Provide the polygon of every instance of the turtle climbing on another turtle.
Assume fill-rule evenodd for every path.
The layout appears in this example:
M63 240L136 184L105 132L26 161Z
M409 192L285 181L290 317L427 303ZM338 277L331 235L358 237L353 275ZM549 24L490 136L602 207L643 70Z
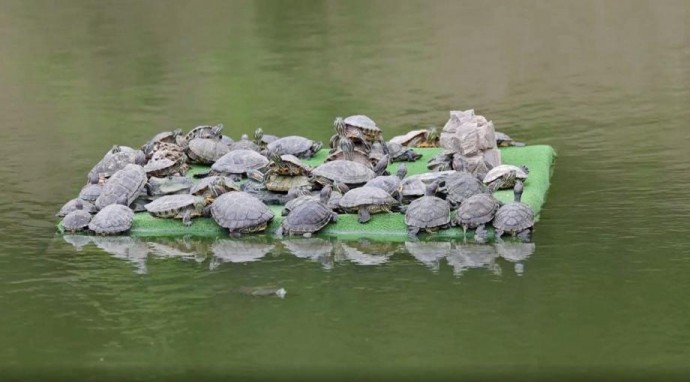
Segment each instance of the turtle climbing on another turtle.
M362 185L384 172L388 163L388 158L384 157L373 170L362 164L356 162L345 160L336 160L324 163L313 170L312 173L313 182L323 185L333 184L333 182L339 182L351 187Z
M131 204L140 194L144 189L147 182L147 176L142 166L132 164L128 164L122 169L116 172L108 181L105 185L100 195L95 202L95 206L101 209L108 205L117 203L122 195L125 197L127 207Z
M412 201L406 211L405 216L405 223L408 227L408 233L410 237L414 239L421 230L428 232L432 232L443 228L447 228L450 224L450 204L446 201L434 195L439 186L439 182L435 181L427 186L425 196L419 198Z
M526 166L519 166L504 164L495 167L489 171L483 179L483 183L486 184L491 192L495 192L497 190L511 188L515 185L517 180L523 182L527 179L529 171Z
M495 234L496 238L500 238L505 232L524 240L529 240L531 231L534 224L534 213L531 207L521 201L522 192L524 187L522 181L517 180L515 184L514 189L514 201L501 206L496 213L493 223L495 230Z
M285 136L265 145L268 151L281 155L293 155L299 158L311 158L323 147L321 142L311 140L307 138L299 136Z
M330 209L327 205L331 192L331 187L327 186L322 189L318 200L307 200L292 209L285 218L276 232L277 236L290 235L302 235L309 237L323 228L331 221L336 222L338 215Z

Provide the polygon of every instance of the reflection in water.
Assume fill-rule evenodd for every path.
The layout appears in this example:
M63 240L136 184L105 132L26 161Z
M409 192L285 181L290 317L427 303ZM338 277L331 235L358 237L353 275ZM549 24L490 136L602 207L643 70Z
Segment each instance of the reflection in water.
M525 260L535 252L536 247L534 243L521 242L515 241L506 241L501 240L495 243L494 245L499 256L507 260L507 261L515 263L514 268L516 274L521 275L524 273L524 266L523 261Z
M405 242L405 248L408 252L411 255L420 262L429 267L433 272L438 272L440 268L440 260L450 254L451 250L451 242L429 242L415 241L413 242Z
M93 236L92 239L96 246L112 255L116 258L125 260L134 264L136 268L136 273L143 274L147 273L146 261L149 251L149 247L143 242L137 239L127 236Z
M498 258L498 254L494 246L481 244L462 244L458 243L448 256L446 261L453 267L455 276L461 276L465 270L473 268L486 268L496 275L501 275L501 267L494 261Z
M175 247L171 245L160 243L162 242L148 241L147 243L153 254L159 257L170 258L193 259L199 263L203 262L206 258L205 254L193 250L189 251L190 247L186 247L187 251Z
M244 240L223 239L217 241L211 246L211 250L213 257L209 266L209 270L214 270L224 262L237 263L243 263L256 261L261 259L273 249L275 245L271 244L252 242Z
M314 238L291 238L282 242L283 247L298 258L309 259L320 262L323 268L328 270L334 268L334 260L332 253L334 248L330 241L320 238L312 237Z
M346 259L355 264L369 266L376 265L380 265L388 262L390 257L394 254L394 250L390 250L388 243L385 247L381 248L373 246L369 243L360 243L358 246L357 242L340 242L340 252ZM385 251L381 251L382 248Z
M63 235L64 241L74 246L74 247L78 252L82 251L83 247L92 242L91 236L85 235Z

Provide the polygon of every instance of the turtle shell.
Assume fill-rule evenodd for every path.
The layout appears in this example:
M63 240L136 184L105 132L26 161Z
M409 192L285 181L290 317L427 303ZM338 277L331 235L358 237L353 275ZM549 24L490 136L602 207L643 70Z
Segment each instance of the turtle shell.
M196 138L215 138L221 133L224 125L220 124L216 126L206 125L202 125L198 126L191 130L183 137L186 142L190 142Z
M291 176L279 175L275 174L270 176L266 179L265 184L266 188L270 191L279 192L286 192L293 188L309 187L311 184L309 177L303 175Z
M229 150L231 151L242 150L249 150L254 151L258 153L260 151L260 147L255 143L249 140L247 136L245 134L240 140L236 141L230 145L229 146Z
M189 142L188 147L187 154L190 160L194 163L207 164L211 164L230 151L229 147L217 139L203 138L195 138Z
M79 194L79 198L85 201L91 202L95 202L95 201L100 195L102 191L103 186L99 184L88 184L82 188Z
M193 187L193 181L189 177L181 176L171 176L169 177L150 177L148 181L148 189L151 196L158 196L182 193L189 193L191 188Z
M88 176L90 180L93 176L109 178L118 171L124 168L129 164L133 164L136 162L139 151L123 146L115 146L89 171Z
M457 211L456 222L460 225L466 228L475 228L480 225L490 222L494 217L496 212L500 206L500 203L491 194L480 193L470 197L463 201Z
M281 214L284 216L288 215L290 212L298 206L308 201L319 201L321 197L314 195L306 195L304 196L300 196L296 198L289 200L284 206L283 210Z
M186 173L187 169L188 168L186 164L179 164L179 163L167 158L163 158L155 160L150 160L143 168L147 175L153 177L165 177L170 176L174 174L179 174Z
M308 158L313 156L321 147L321 143L313 141L307 138L299 136L286 136L278 139L272 142L268 143L267 147L268 151L275 153L279 155L284 155L288 154L303 158Z
M520 202L511 202L500 207L496 213L493 224L496 229L509 233L514 234L521 232L533 226L534 224L534 212L527 204Z
M83 210L75 210L66 215L62 221L62 225L64 230L70 232L80 231L87 228L93 216L87 212Z
M153 142L157 142L176 143L176 137L182 135L182 131L180 130L176 130L174 131L164 131L157 134L150 140Z
M272 162L268 165L274 172L280 175L309 175L311 172L311 167L303 163L298 157L289 154L285 154L280 156L280 161L276 162Z
M96 213L98 210L94 204L79 198L76 198L71 200L64 204L56 215L58 217L64 217L68 214L79 209L77 207L78 202L82 202L82 209L89 213Z
M285 234L298 234L313 233L318 231L324 227L337 216L331 209L319 201L315 201L309 200L299 205L292 210L283 221L281 225Z
M378 176L372 179L365 184L364 187L373 187L378 188L383 190L392 196L397 194L401 188L401 179L396 175L389 175L387 176Z
M271 211L265 204L255 197L244 192L232 192L223 194L215 200L211 206L211 212L214 219L220 226L228 229L231 233L235 232L242 233L264 231L268 222L272 220L274 215Z
M362 164L345 160L334 160L323 164L314 169L312 173L314 176L324 178L332 182L333 181L344 183L348 185L358 184L362 184L374 178L376 175L373 170Z
M211 186L215 186L217 181L222 180L222 190L216 190L218 191L222 191L221 193L232 191L239 191L240 189L234 182L231 178L222 176L209 176L204 178L203 178L195 185L191 188L190 192L192 195L207 196L211 196L215 197L211 189Z
M443 182L450 175L456 171L439 171L437 172L432 172L413 175L402 180L401 185L401 192L403 196L408 199L412 199L417 197L424 196L426 191L426 186L431 183L438 180Z
M359 128L376 132L380 132L381 130L371 118L365 115L353 115L344 119L344 124Z
M220 174L243 174L250 170L256 170L264 167L268 165L269 161L267 158L255 151L242 149L243 150L233 150L224 155L220 158L211 166L211 170L215 173Z
M447 195L446 199L453 205L460 205L463 201L472 196L477 194L486 193L487 189L485 185L470 173L462 171L457 171L450 175L446 179L446 191Z
M139 195L144 188L147 181L146 171L140 165L129 164L124 168L115 173L105 185L101 194L95 202L96 207L101 209L108 205L116 203L123 194L127 199L127 205L131 204Z
M489 184L495 181L508 175L512 171L516 171L516 179L523 180L523 181L527 179L528 175L522 168L514 165L502 164L491 169L486 175L483 180L484 184ZM514 186L514 182L513 184L505 184L503 188L509 188Z
M390 139L389 143L399 144L403 146L411 146L413 147L424 140L427 133L427 129L421 129L417 130L412 130L407 133L403 135L396 136Z
M435 196L426 195L412 201L407 210L405 216L405 223L407 226L416 227L424 229L430 229L444 226L450 224L450 206L448 202Z
M396 204L396 200L392 198L390 194L384 190L376 187L368 187L364 187L356 188L349 191L342 196L339 203L342 208L347 210L356 209L362 206L374 206L389 207Z
M134 216L134 212L128 207L118 204L110 204L101 209L91 220L88 226L90 230L91 230L98 234L116 234L126 232L131 228Z
M374 168L371 162L372 160L368 154L364 151L358 148L354 148L356 149L351 153L351 159L347 159L347 155L342 150L338 149L332 153L326 158L325 162L328 162L338 160L347 160L361 164L369 168Z
M169 195L163 196L145 205L145 208L152 216L164 218L182 218L184 213L191 208L193 213L192 216L200 216L202 208L205 204L205 200L203 197L186 194L180 194L176 195Z

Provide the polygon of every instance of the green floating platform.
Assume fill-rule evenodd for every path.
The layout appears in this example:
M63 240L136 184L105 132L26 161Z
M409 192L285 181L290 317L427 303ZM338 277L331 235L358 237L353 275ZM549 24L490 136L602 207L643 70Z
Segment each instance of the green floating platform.
M501 148L502 162L506 164L526 165L530 171L521 200L530 206L538 217L545 200L556 155L552 147L545 145L536 145L532 146ZM152 217L147 212L135 213L134 222L129 234L133 236L145 237L168 236L202 236L209 237L228 236L227 231L220 227L210 218L196 218L191 226L185 227L179 219L163 219ZM351 236L376 238L407 235L407 229L404 223L404 216L399 213L381 213L373 215L371 220L365 224L357 223L357 214L340 214L337 223L329 225L317 234L319 235L334 236ZM408 168L408 176L427 172L426 164L429 159L441 151L436 148L421 149L416 149L423 157L414 163L404 162ZM464 236L460 228L451 228L433 233L434 238L456 238ZM272 234L282 223L281 206L270 206L276 216L265 233ZM317 165L323 162L327 155L327 150L322 150L306 162L311 165ZM512 190L502 190L494 195L503 202L510 202L513 198ZM206 167L194 166L190 172L190 176L195 173L207 171ZM397 169L398 163L392 163L388 170L393 174ZM58 223L58 230L62 233L62 226ZM472 236L473 232L468 232L468 236Z

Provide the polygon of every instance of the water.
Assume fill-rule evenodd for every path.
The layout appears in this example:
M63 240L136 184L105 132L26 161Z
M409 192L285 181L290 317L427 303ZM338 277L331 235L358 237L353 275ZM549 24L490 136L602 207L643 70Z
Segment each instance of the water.
M687 125L690 101L689 3L685 1L415 2L382 1L90 2L6 1L0 2L0 134L2 149L0 200L0 372L6 378L51 377L59 380L93 373L116 380L124 375L145 380L228 375L247 377L444 377L451 376L546 378L560 376L645 378L683 376L690 358L688 219L690 210ZM446 122L448 110L472 108L493 120L498 129L531 144L551 144L560 155L532 247L513 248L512 262L498 254L511 249L437 243L421 248L401 243L323 241L307 254L294 253L299 242L244 241L247 263L222 254L224 244L190 239L91 243L79 250L54 233L55 211L78 191L88 170L113 143L137 146L157 131L223 122L234 138L259 126L269 133L297 133L327 141L334 116L361 113L371 115L389 136ZM236 292L241 286L284 286L286 298L253 298Z

